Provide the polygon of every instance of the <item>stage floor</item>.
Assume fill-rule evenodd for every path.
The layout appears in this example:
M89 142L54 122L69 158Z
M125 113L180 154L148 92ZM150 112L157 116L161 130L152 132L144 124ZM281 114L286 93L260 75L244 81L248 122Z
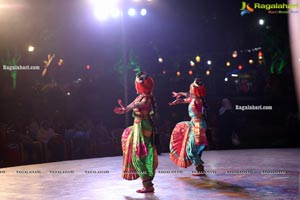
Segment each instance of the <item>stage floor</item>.
M268 199L277 200L300 199L300 149L251 149L247 150L239 150L205 151L203 154L203 159L206 163L207 177L200 177L190 176L195 167L190 167L186 169L179 168L170 161L168 154L163 154L159 156L159 164L154 181L155 187L155 193L141 194L134 192L141 187L141 180L129 181L121 179L122 157L109 157L81 160L76 160L53 163L49 163L5 168L0 169L0 200L7 200L15 199L20 200L52 200L56 199L71 200L98 200L137 200L146 199L163 200L218 199L222 200L229 199L252 199L263 200Z

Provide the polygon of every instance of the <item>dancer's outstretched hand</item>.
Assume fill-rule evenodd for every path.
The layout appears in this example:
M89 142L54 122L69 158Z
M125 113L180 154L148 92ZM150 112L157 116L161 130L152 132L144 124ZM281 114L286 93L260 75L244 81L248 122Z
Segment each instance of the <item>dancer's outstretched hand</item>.
M121 108L125 108L121 99L118 99L117 101Z
M172 93L172 97L179 98L181 97L181 94L173 91Z
M124 114L125 112L125 108L119 107L115 107L114 110L115 113L118 114Z
M177 99L172 102L169 102L170 107L171 106L176 105L180 103L180 99Z

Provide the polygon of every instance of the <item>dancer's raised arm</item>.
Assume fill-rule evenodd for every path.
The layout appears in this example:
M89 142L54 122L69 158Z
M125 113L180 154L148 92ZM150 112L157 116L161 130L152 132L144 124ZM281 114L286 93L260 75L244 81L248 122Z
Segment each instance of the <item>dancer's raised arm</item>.
M183 97L188 97L189 95L189 93L187 92L174 92L173 90L172 94L172 98L173 97L177 98L175 99Z
M146 95L144 95L139 97L133 101L128 105L125 107L123 104L122 100L120 100L119 98L118 103L120 106L121 107L116 107L114 108L114 112L117 114L123 114L130 111L135 108L140 108L145 106L150 103L151 103L150 97L149 99Z
M188 97L183 99L180 98L176 98L173 102L169 102L170 107L171 106L175 105L180 104L190 103L191 99L192 98Z

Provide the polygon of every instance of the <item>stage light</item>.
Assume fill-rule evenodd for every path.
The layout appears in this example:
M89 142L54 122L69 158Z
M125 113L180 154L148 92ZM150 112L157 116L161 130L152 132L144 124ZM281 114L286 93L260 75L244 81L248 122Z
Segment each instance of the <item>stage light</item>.
M178 76L182 75L181 74L180 71L177 71L176 74Z
M59 59L58 64L58 66L62 66L63 64L63 59Z
M87 64L85 68L87 69L85 70L90 70L91 68L92 67L88 64L88 66Z
M253 59L249 59L249 64L253 64L254 63Z
M79 84L82 80L83 79L79 78L73 82L77 83L75 84Z
M195 61L196 59L197 64L198 63L201 61L201 57L200 56L196 56Z
M207 62L208 65L211 65L212 63L211 59L210 61L209 59Z
M232 64L228 61L226 63L227 68L228 67Z
M159 63L163 63L163 58L159 57L161 58L158 58Z
M147 11L144 7L143 9L141 9L140 13L143 17L144 16L147 14Z
M166 74L166 70L163 70L162 73L165 74Z
M224 80L226 83L228 80L228 78L226 76Z
M70 92L67 92L67 96L70 96Z
M261 64L263 63L263 55L262 51L259 51L258 54L258 63Z
M263 59L263 55L262 51L259 51L258 54L258 58L259 60Z
M235 50L232 54L233 59L234 58L237 58L238 54L237 50L236 52Z
M35 48L34 46L29 45L28 48L28 52L33 52Z
M188 75L193 75L193 71L191 70L190 69L188 73L190 74Z
M111 11L110 15L114 18L117 18L121 16L121 10L118 8L113 8Z
M111 17L112 18L117 18L121 16L121 11L117 8L113 8L110 10L103 10L102 8L100 9L95 9L94 14L97 19L101 21L104 21Z
M92 1L94 8L94 15L98 20L103 21L109 18L109 17L113 17L115 18L120 16L121 14L121 12L119 8L119 1L117 0L94 0Z
M206 75L209 76L210 74L210 70L206 70Z
M135 16L136 14L136 10L134 8L130 8L128 11L128 15L131 16Z
M261 25L264 25L265 21L263 19L259 19L259 23L258 21L259 25L263 26Z
M94 13L95 18L101 21L103 21L108 20L106 19L110 16L109 15L108 11L103 9L104 8L95 8Z
M238 74L231 74L232 77L238 77Z
M243 68L242 64L241 66L240 64L238 67L238 70L242 70Z
M190 66L193 67L195 66L195 63L192 61L190 61Z

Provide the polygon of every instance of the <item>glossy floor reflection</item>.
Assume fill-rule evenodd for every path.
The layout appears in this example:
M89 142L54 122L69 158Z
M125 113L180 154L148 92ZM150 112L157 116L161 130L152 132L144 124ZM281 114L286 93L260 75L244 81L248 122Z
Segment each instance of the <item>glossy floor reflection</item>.
M121 179L121 173L122 157L111 157L50 163L6 168L0 169L0 199L3 200L15 199L19 200L28 199L32 200L43 199L60 199L73 200L78 199L87 200L91 199L112 200L139 200L143 199L164 200L214 199L260 199L285 199L300 199L300 149L254 149L250 150L206 151L203 154L203 159L206 163L207 177L196 177L191 175L194 168L181 169L172 164L167 154L163 154L159 156L159 164L154 181L155 187L155 193L151 194L139 194L134 191L142 186L140 180L128 181Z

